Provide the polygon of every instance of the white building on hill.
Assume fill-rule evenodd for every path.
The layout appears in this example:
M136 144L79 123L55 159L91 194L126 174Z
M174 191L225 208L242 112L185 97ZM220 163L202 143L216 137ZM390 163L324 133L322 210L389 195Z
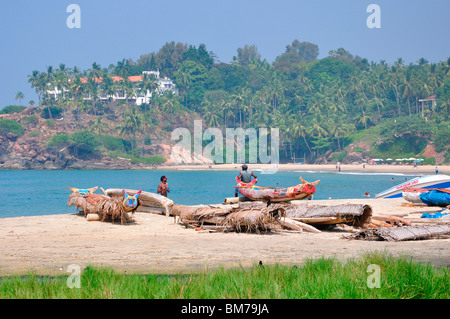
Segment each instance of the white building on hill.
M102 101L106 101L110 99L117 100L126 100L133 101L136 105L140 105L144 103L149 103L153 93L147 89L146 92L142 92L142 82L145 75L153 75L157 86L155 92L162 94L166 91L170 91L175 94L179 94L178 90L172 80L166 77L162 78L161 79L159 71L143 71L142 75L134 76L129 76L128 79L133 85L133 95L128 98L126 91L119 86L116 87L115 94L111 95L102 92L101 85L103 78L95 78L95 83L98 83L99 93L99 99ZM63 92L58 88L56 87L52 90L47 90L48 95L56 100ZM88 90L84 92L83 97L86 100L90 100L93 98ZM114 83L123 81L123 78L116 76L112 76L111 78ZM88 78L79 78L84 85L88 82ZM64 89L64 92L69 92L69 89Z

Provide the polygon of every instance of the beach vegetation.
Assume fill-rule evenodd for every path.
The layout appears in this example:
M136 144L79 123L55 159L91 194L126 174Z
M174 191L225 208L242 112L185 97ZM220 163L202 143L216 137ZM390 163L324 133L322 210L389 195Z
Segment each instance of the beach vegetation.
M20 136L24 134L24 130L21 124L13 120L7 119L0 119L0 134L3 135L10 133Z
M23 116L21 119L21 123L26 124L24 125L33 124L38 124L39 120L38 116L36 115L32 115L30 116Z
M57 135L53 135L47 143L47 147L51 149L58 150L59 150L66 147L70 145L70 139L69 141L70 136L69 135L59 134Z
M23 111L26 107L25 106L13 105L10 105L6 106L0 110L0 114L10 114L19 113Z
M0 278L0 298L5 299L13 298L40 299L448 299L450 295L448 288L450 277L448 268L414 262L407 258L395 258L383 253L372 253L357 259L343 262L333 258L308 259L302 265L264 264L256 264L252 267L206 269L198 273L166 275L160 274L127 274L115 271L111 268L103 268L88 266L81 273L79 288L69 288L67 275L55 276L39 276L31 272L26 276L7 276ZM370 271L374 265L379 271L376 285L371 281L375 273Z
M120 138L108 135L98 135L99 140L101 144L102 145L109 151L116 151L125 153L126 151L126 141Z
M77 131L70 135L69 140L71 143L71 147L73 150L73 152L79 155L91 155L97 148L100 144L96 135L89 131L86 130L82 131Z
M47 107L42 109L40 115L42 118L46 119L50 119L54 117L59 117L63 111L61 107L48 105L50 106Z

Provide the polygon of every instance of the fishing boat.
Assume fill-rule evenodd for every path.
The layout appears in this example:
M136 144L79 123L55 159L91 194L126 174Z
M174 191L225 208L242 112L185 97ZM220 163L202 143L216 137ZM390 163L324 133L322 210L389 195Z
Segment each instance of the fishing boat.
M412 203L421 204L422 202L422 200L420 198L420 194L425 193L430 191L430 189L419 188L411 187L404 187L402 190L402 197L407 201Z
M139 201L140 205L137 207L136 212L140 212L157 213L164 214L167 216L171 214L172 208L174 204L173 200L166 197L158 194L140 190L128 189L123 190L118 188L106 189L100 188L103 194L115 198L113 197L123 198L124 196L123 191L130 196L133 196L139 193Z
M428 189L433 188L441 188L443 189L450 188L450 175L430 175L428 176L417 177L402 183L383 191L375 196L375 198L395 198L402 197L403 187L411 187Z
M240 181L238 177L236 177L237 185L240 194L254 201L281 202L289 201L294 200L299 200L311 197L315 193L316 189L315 186L320 182L319 180L311 183L307 182L301 177L300 178L302 183L295 186L285 188L277 187L260 187L255 185L256 179L249 183L244 183Z

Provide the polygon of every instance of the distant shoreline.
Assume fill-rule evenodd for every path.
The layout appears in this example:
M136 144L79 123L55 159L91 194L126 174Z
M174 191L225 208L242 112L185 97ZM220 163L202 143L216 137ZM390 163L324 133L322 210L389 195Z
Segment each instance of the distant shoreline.
M419 165L415 169L413 165L389 165L387 164L373 165L366 164L364 168L362 164L341 164L340 169L334 164L247 164L250 171L260 171L267 174L274 173L278 171L332 172L349 173L376 173L416 175L435 175L435 165ZM106 165L99 163L87 164L83 167L49 168L37 168L25 169L17 167L0 167L0 170L46 170L50 171L57 170L77 170L81 171L86 170L143 170L166 171L191 170L206 170L241 171L241 164L196 164L174 165L151 165L153 166L137 165L122 166L116 165ZM437 165L439 174L450 175L450 165Z
M317 172L319 171L349 173L349 172L364 173L388 173L409 174L413 175L417 174L424 175L435 175L435 165L421 165L415 168L411 165L390 165L386 164L374 165L370 165L366 164L364 168L362 164L340 164L340 172L336 165L337 164L281 164L277 165L265 164L248 164L248 171L254 171L258 170L268 172L275 171L310 171ZM193 165L176 165L158 166L157 170L241 170L241 164L219 164L215 165L201 164ZM443 166L437 166L440 174L450 174L450 166L445 165Z

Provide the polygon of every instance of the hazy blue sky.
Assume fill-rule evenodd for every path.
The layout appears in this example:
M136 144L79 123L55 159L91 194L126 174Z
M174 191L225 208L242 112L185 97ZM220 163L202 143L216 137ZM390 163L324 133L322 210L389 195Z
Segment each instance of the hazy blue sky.
M432 62L445 61L450 55L449 22L450 0L431 0L427 1L409 0L310 0L306 1L294 0L131 0L124 1L107 0L40 0L34 1L14 0L0 3L0 108L10 104L18 104L14 97L19 90L24 93L26 102L32 99L38 101L36 94L27 82L27 77L34 70L44 71L50 65L56 67L63 63L68 67L89 68L94 61L104 67L126 58L138 59L140 55L159 50L166 42L175 41L197 46L204 42L208 51L213 51L221 62L230 62L237 49L247 44L255 44L263 58L271 62L284 51L286 46L296 39L317 44L320 51L319 58L325 57L329 50L341 47L370 61L393 63L397 58L402 57L406 63L415 63L421 56ZM79 4L81 11L81 29L71 29L66 26L68 4ZM367 5L378 4L381 10L381 28L369 29L365 22L370 14L366 12Z

